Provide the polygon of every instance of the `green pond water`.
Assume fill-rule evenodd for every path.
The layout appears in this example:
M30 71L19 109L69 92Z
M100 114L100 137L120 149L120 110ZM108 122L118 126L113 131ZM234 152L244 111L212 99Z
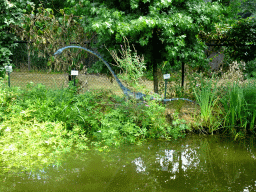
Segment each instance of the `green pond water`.
M111 192L116 191L178 191L239 191L256 191L256 161L255 138L249 138L242 141L235 141L226 137L212 136L188 136L185 138L167 142L159 141L150 141L138 146L125 145L117 149L113 149L109 152L97 152L93 150L83 153L77 153L67 154L58 165L52 164L42 169L33 171L20 171L11 169L7 172L0 174L0 191L69 191L92 191L102 192L107 191Z

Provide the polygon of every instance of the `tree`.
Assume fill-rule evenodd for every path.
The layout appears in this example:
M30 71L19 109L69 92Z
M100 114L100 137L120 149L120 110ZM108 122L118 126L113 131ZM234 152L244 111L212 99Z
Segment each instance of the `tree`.
M49 70L60 71L69 71L73 68L77 69L82 70L84 66L83 62L80 58L84 58L85 54L79 50L65 51L62 58L54 58L53 53L57 51L60 48L70 44L72 42L80 43L82 47L90 34L84 33L83 29L79 23L77 23L72 14L66 14L63 8L57 11L62 15L55 18L54 11L50 8L45 8L41 6L37 8L37 13L35 13L35 8L32 6L30 12L23 14L22 25L14 27L16 35L22 40L30 41L28 52L34 54L35 50L37 52L39 57L49 58L47 64Z
M0 77L3 77L4 73L4 66L12 64L11 63L10 56L12 55L11 50L14 46L17 46L13 42L16 38L14 34L14 32L10 26L11 25L19 25L20 23L20 19L22 15L22 7L26 7L26 3L30 3L29 1L23 2L25 1L13 1L11 2L7 0L4 0L0 2Z
M223 49L224 53L228 55L230 60L235 61L241 61L248 62L254 60L256 56L255 51L256 53L256 11L256 7L250 5L256 5L254 1L248 0L237 0L231 1L229 0L225 1L230 3L226 4L225 5L228 10L235 10L228 12L230 17L226 22L216 24L214 29L211 33L207 33L201 32L200 37L206 42L212 44L213 41L215 45L218 48L222 46L226 47Z
M84 27L85 32L97 32L98 36L98 42L95 47L101 47L104 43L109 50L120 49L120 45L116 44L122 42L122 36L126 36L134 44L139 55L143 54L148 68L153 68L154 86L154 91L158 93L157 67L164 61L169 61L169 66L177 67L185 63L193 67L206 66L207 62L206 58L204 54L205 44L197 37L200 31L210 32L214 27L214 23L221 22L221 20L225 20L224 15L226 9L216 2L213 3L209 2L207 3L202 0L192 0L188 1L180 0L176 0L172 1L168 0L110 0L80 0L82 1L69 0L74 6L73 13L82 17L80 21ZM98 51L109 61L114 61L106 50L102 49Z
M228 47L226 51L233 60L248 62L254 60L256 57L256 19L254 18L250 18L246 19L243 19L239 20L236 24L233 25L227 33L227 37L232 37L230 38L232 44Z

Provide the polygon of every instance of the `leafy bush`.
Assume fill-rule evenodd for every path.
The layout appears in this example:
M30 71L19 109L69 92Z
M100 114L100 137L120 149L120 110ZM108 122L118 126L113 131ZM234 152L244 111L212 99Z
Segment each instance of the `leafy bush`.
M35 119L38 123L53 122L58 122L63 123L63 127L68 131L74 131L74 127L78 127L81 132L93 141L95 145L101 144L108 145L112 144L119 145L122 143L136 143L148 138L177 138L184 134L184 129L178 126L173 126L168 124L165 117L165 107L153 100L140 103L133 100L126 101L120 97L112 95L111 92L99 91L91 92L87 92L83 94L77 95L74 87L57 90L46 89L44 85L37 85L29 84L25 90L15 89L8 90L3 88L1 91L1 103L2 107L0 110L2 117L2 121L9 122L11 118L20 118L19 114L22 114L25 110L26 114L22 119L29 122ZM172 130L177 129L177 131Z
M248 62L247 62L245 66L244 67L244 68L243 72L246 74L247 78L252 77L256 77L256 69L255 71L256 67L256 59L253 60Z

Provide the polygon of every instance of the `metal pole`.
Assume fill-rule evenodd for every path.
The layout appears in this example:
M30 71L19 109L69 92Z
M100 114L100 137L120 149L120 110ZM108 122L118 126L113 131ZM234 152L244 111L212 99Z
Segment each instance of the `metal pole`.
M167 79L165 79L165 90L164 99L166 99L166 95L167 87Z
M184 70L185 66L184 68L184 62L182 62L182 81L181 85L183 89L184 87L184 82L185 72L185 68Z
M10 72L8 72L8 85L10 88Z

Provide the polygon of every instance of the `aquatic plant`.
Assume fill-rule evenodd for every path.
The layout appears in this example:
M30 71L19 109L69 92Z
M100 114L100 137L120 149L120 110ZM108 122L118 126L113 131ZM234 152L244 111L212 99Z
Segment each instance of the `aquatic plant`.
M226 116L225 117L224 126L227 127L231 134L235 135L245 135L248 131L252 132L254 131L255 121L256 113L255 115L256 109L255 111L256 102L255 98L256 90L255 83L248 83L248 84L244 86L239 85L235 81L232 85L228 87L228 92L221 100L222 104L223 104Z
M194 88L194 92L196 99L196 100L200 107L201 111L201 118L203 122L203 125L209 128L210 133L212 133L218 128L219 124L216 120L213 115L213 111L217 103L219 98L215 96L217 96L217 84L216 82L213 86L212 84L212 80L214 77L208 81L204 80L201 75L201 83L199 87L199 85Z

